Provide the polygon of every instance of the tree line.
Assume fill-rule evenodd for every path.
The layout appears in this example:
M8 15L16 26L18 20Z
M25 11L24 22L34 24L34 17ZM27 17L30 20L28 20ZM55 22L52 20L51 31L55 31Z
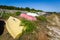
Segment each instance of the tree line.
M0 8L4 9L15 10L27 11L32 12L42 12L42 10L37 10L33 8L25 7L26 8L21 7L9 6L4 5L0 5Z

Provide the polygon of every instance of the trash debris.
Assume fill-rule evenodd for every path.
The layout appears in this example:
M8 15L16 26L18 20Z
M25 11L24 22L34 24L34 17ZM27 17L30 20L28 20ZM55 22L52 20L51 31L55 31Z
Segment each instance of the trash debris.
M36 13L27 12L27 15L34 16L40 16Z
M0 20L0 35L2 35L4 31L5 22L2 20Z
M14 39L20 37L23 31L24 27L25 26L20 26L21 21L18 19L11 16L10 16L6 23L6 27L7 29L10 34Z
M28 15L24 13L19 15L21 16L20 17L24 18L28 20L34 21L38 20L33 16Z

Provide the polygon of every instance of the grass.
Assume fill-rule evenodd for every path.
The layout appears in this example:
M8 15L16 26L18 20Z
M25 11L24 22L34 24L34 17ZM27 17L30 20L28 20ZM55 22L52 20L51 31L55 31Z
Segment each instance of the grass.
M22 13L20 12L17 12L15 13L17 17L18 16Z
M42 15L43 16L38 16L37 19L41 21L46 22L47 20L47 18L46 17Z
M25 26L26 28L25 32L28 33L32 32L35 28L36 30L36 26L34 22L24 19L21 20L21 25Z
M11 14L5 13L4 13L2 17L4 19L8 19L10 15Z

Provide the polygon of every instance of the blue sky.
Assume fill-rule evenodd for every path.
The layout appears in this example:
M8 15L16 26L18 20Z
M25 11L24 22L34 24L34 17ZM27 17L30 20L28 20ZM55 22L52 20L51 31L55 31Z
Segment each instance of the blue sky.
M60 0L0 0L0 5L5 5L12 6L23 7L27 7L37 9L45 11L58 12L60 12Z

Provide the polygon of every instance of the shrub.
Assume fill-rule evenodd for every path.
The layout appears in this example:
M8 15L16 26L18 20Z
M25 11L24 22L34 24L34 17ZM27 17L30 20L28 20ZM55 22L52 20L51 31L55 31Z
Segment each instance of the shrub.
M26 28L25 32L28 33L32 32L36 27L35 23L31 21L23 19L21 21L21 25L24 25Z
M37 19L43 21L43 22L47 21L47 18L44 16L41 16L37 17Z
M20 12L16 12L16 16L20 15L22 13Z
M2 18L4 19L8 19L10 15L9 13L3 13Z

